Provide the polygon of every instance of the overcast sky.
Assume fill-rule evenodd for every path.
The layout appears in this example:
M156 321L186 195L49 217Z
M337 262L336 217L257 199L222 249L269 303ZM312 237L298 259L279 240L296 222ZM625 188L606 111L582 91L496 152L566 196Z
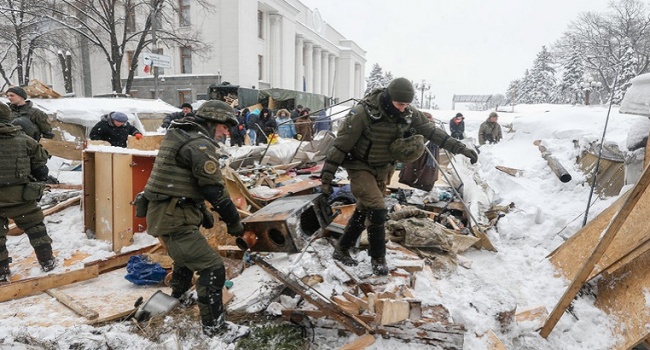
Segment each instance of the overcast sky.
M353 40L366 51L366 77L376 62L385 70L391 71L395 77L403 76L415 82L425 79L432 87L427 93L437 96L434 101L443 109L450 109L452 96L456 94L504 94L510 81L523 77L525 70L532 67L533 61L543 45L549 46L557 40L579 13L588 11L605 12L610 0L500 0L494 1L469 0L299 0L312 9L318 9L323 19L348 39Z

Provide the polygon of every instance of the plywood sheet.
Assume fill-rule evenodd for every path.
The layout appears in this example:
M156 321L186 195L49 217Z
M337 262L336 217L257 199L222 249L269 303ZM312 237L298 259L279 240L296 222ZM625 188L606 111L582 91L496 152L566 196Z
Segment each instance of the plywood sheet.
M113 241L113 178L112 153L104 153L96 152L94 160L94 170L95 180L94 184L95 190L95 214L95 231L97 239L104 240L109 242Z
M112 238L113 244L113 251L118 252L125 246L131 245L133 238L133 227L134 207L130 204L133 199L133 193L132 170L131 165L133 157L129 154L120 154L116 153L111 155L113 156L113 173L112 184L113 200L112 204L113 218L113 234Z

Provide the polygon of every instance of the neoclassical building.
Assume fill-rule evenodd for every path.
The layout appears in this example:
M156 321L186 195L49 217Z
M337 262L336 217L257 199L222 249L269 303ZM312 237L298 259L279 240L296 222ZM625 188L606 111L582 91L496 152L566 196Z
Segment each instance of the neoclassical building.
M159 69L158 97L174 105L206 98L207 87L211 84L227 81L234 85L257 89L278 88L303 91L320 94L342 101L351 98L359 98L363 95L365 78L365 51L352 40L346 38L325 22L317 10L309 8L297 0L209 0L213 6L211 11L206 11L192 0L179 0L179 31L190 28L199 30L203 39L212 49L207 53L196 53L187 47L159 48L156 53L171 56L171 68ZM91 52L90 65L91 69L76 77L74 83L77 96L111 93L110 76L106 60ZM155 96L153 75L143 70L144 65L140 56L140 65L131 90L133 97L151 98ZM62 90L63 83L54 61L49 74L44 74L44 82ZM127 58L122 70L124 79L127 73ZM93 82L91 88L84 86L84 80ZM91 79L82 76L89 75Z

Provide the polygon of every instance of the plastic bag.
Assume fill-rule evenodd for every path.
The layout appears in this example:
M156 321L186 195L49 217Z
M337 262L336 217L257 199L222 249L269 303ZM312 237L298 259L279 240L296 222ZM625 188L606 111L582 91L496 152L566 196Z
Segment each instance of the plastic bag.
M127 273L124 278L137 285L151 285L160 284L164 279L168 272L158 263L151 262L142 255L136 255L129 258L127 265Z

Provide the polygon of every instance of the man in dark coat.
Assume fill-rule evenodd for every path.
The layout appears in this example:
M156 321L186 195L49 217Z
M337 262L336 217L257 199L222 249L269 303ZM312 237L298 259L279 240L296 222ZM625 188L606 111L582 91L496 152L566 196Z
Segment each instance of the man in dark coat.
M464 138L465 125L464 120L464 116L460 112L455 115L455 117L451 119L449 123L450 133L451 136L456 139L461 140Z
M9 105L11 109L12 124L21 126L27 135L38 141L42 137L50 139L54 137L47 115L42 111L34 107L32 101L27 100L28 96L25 90L22 87L14 86L7 89L6 96L9 100Z
M342 166L347 170L353 195L357 198L356 208L335 248L333 258L353 267L359 263L349 253L364 229L368 231L369 251L373 273L377 275L386 275L389 271L386 263L385 226L388 211L384 198L385 190L394 172L396 161L408 163L419 158L424 151L424 143L425 139L455 154L462 154L470 159L471 163L475 163L478 158L476 152L450 136L431 122L418 110L410 105L415 95L415 91L411 82L404 78L396 78L386 88L373 90L358 103L347 115L338 130L337 137L329 150L321 173L322 191L325 195L331 195L332 189L331 184L338 167Z
M300 115L304 108L301 104L297 105L295 109L291 112L291 119L295 121Z
M91 140L101 140L109 142L112 146L126 148L127 146L127 140L129 135L135 136L138 140L142 138L142 133L135 127L128 122L128 118L123 112L112 112L103 116L102 116L100 121L93 127L89 135Z
M181 111L172 113L167 115L163 120L161 127L165 128L169 127L172 121L181 119L187 116L193 116L193 108L191 104L187 103L183 103L181 106Z
M147 214L147 233L163 241L169 255L174 262L170 283L173 297L182 298L191 287L194 273L198 273L196 284L199 310L204 333L213 337L226 327L222 299L222 289L226 280L224 263L220 256L209 244L199 230L200 225L210 229L213 224L212 214L205 207L204 201L209 202L225 223L228 233L236 237L243 235L244 231L237 209L231 200L221 173L220 160L223 154L215 140L225 135L230 127L237 125L232 107L222 101L210 100L200 107L193 118L187 118L171 124L162 143L151 174L144 191L144 197L148 199Z
M258 125L258 135L257 139L258 143L266 144L268 137L274 133L277 128L277 124L274 117L272 115L271 111L267 108L263 108L260 113L260 117L257 123Z
M0 284L8 281L10 274L9 265L11 261L6 245L9 222L9 218L13 219L16 225L25 232L36 254L37 259L43 271L49 271L55 268L56 262L52 252L52 240L47 233L43 212L38 203L43 192L49 171L46 164L49 156L38 142L24 134L19 126L9 125L10 111L8 106L0 103L0 148L4 151L0 152Z

